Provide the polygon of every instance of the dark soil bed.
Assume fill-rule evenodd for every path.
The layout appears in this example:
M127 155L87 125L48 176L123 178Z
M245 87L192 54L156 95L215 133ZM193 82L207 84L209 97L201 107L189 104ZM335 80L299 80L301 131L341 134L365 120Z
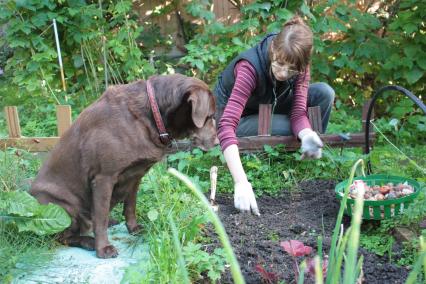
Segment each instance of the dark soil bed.
M288 192L278 197L270 197L266 196L256 199L261 213L261 217L239 213L233 206L233 199L232 195L216 197L219 205L219 215L226 229L239 262L244 276L247 283L263 283L260 275L255 269L256 264L261 264L269 272L275 273L282 282L289 283L295 283L291 257L279 246L280 241L294 239L299 240L312 247L316 250L317 246L317 236L323 232L325 237L323 247L325 255L329 252L331 236L335 225L335 220L339 209L339 205L334 196L334 190L335 182L329 181L308 181L300 183L298 192ZM363 271L365 283L404 283L408 273L406 268L389 263L386 257L380 257L361 248L360 253L364 255ZM222 278L222 283L232 283L231 275L229 271ZM214 243L219 242L210 228L207 233L212 238ZM345 220L345 227L349 226L349 220ZM313 283L308 278L304 283ZM303 260L299 258L299 263Z

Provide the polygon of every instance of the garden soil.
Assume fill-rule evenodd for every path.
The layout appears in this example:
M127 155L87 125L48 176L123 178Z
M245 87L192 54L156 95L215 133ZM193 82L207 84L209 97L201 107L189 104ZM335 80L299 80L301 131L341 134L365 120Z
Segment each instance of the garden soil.
M215 199L219 205L219 216L223 223L231 241L245 279L247 283L262 283L261 275L256 271L255 266L260 263L267 271L276 274L279 280L288 283L295 283L294 279L293 260L280 246L280 241L291 240L298 240L314 248L314 254L317 248L317 238L319 234L324 235L323 250L326 255L329 251L331 238L339 208L339 204L334 195L335 181L306 181L299 184L299 188L294 191L286 191L281 196L275 197L263 196L257 199L258 205L261 213L260 217L245 213L239 213L233 206L233 199L232 195L219 196ZM364 257L363 267L364 283L404 283L409 271L404 267L399 267L388 262L388 256L381 257L360 248L360 252ZM213 239L214 246L218 246L218 240L211 227L208 227L206 234ZM222 278L221 283L233 283L229 268ZM392 257L397 260L400 250L396 243ZM346 229L349 225L350 219L345 217L344 224ZM313 283L314 281L306 277L304 283ZM298 257L298 263L302 261L304 257Z

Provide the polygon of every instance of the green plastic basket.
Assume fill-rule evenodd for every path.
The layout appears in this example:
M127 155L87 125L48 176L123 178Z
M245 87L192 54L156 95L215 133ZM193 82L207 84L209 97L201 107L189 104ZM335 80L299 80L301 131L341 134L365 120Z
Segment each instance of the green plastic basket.
M390 182L396 184L406 182L414 188L414 192L411 194L400 198L378 201L364 200L363 219L368 220L379 220L393 217L402 213L414 200L420 192L420 185L416 180L395 176L379 174L375 174L373 175L369 175L365 177L355 177L354 180L363 180L370 186L378 185L381 186ZM340 200L343 198L344 192L349 180L344 180L335 186L336 197ZM348 198L347 201L347 205L345 209L345 214L351 217L355 201L354 199Z

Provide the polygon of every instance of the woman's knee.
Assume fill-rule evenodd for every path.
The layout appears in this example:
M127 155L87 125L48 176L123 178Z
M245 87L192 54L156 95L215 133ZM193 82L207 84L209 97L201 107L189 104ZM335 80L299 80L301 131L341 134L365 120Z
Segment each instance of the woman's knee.
M326 101L330 103L333 103L335 97L335 93L333 88L328 84L323 82L317 82L319 83L315 83L309 86L314 88L314 93L318 94L316 95L320 97L321 97L321 101Z

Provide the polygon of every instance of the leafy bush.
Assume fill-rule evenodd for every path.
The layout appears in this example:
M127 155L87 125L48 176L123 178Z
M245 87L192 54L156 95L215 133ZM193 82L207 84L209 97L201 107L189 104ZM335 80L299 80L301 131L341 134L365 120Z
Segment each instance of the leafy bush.
M8 45L13 51L13 55L6 61L5 74L12 85L18 87L11 93L5 93L5 104L22 104L29 99L25 94L31 93L32 100L38 99L38 104L42 101L59 104L65 102L81 107L92 101L100 95L105 85L112 83L122 83L153 74L154 70L139 48L136 39L144 29L138 25L132 7L132 1L126 0L103 3L80 1L8 1L0 7L0 27L6 24L5 35L0 42L0 46ZM67 88L67 92L62 91L60 76L52 23L55 18L57 23Z

